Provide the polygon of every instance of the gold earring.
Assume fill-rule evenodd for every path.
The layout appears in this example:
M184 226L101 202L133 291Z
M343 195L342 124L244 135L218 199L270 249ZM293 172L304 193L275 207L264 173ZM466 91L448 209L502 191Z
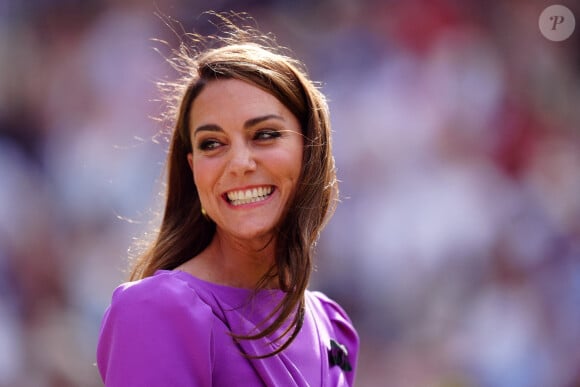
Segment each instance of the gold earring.
M205 208L202 207L201 210L201 214L207 219L209 219L208 215L205 209Z

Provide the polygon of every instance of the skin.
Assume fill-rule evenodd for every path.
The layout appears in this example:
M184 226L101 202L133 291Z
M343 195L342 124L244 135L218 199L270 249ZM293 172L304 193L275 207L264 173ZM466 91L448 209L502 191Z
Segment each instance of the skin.
M296 189L302 165L303 142L299 123L295 116L274 96L248 83L238 80L212 80L192 103L190 125L193 152L187 156L199 194L202 206L216 225L216 234L207 249L178 268L210 282L237 287L252 288L273 264L276 238L274 229L283 214L286 205ZM272 192L257 202L237 205L228 199L228 193L242 191L260 187Z

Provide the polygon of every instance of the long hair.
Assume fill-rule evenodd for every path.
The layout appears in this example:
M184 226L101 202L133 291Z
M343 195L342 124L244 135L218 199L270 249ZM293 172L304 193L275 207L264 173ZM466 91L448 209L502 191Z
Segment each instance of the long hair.
M294 340L302 325L305 292L312 270L313 249L322 229L334 210L338 192L334 160L331 152L330 123L325 97L308 77L302 64L283 52L273 39L248 26L241 27L220 13L222 37L204 37L189 34L171 60L172 65L182 73L182 77L169 88L176 103L175 118L167 162L167 177L164 213L156 239L134 263L129 279L134 280L150 276L160 269L172 270L202 252L210 243L216 231L215 223L202 216L199 196L186 155L192 151L189 131L190 111L193 102L207 83L220 79L237 79L258 87L274 96L293 113L300 123L304 144L301 174L294 195L290 198L282 218L277 226L274 265L256 285L256 291L263 288L274 277L285 295L269 317L271 322L256 334L231 333L238 340L252 340L269 336L283 326L288 326L274 341L288 337L274 352L256 358L274 355L283 350ZM195 48L201 43L206 46L202 51Z

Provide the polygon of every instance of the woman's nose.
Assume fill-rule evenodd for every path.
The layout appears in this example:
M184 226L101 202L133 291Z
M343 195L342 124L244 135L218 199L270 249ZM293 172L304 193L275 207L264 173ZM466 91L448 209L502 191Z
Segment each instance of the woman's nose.
M233 146L230 150L231 154L229 162L229 169L231 173L238 175L242 175L255 170L256 168L256 163L254 157L254 152L248 145L244 144L238 144Z

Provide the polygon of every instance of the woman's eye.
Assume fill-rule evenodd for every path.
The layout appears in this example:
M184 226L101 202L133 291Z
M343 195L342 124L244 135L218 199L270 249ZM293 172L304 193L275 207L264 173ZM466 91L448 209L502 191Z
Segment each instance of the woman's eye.
M201 150L207 151L212 150L217 148L221 145L217 140L209 139L208 140L204 140L199 143L198 148Z
M281 135L280 131L276 130L268 129L264 130L257 131L255 135L255 139L260 140L268 140L280 137Z

